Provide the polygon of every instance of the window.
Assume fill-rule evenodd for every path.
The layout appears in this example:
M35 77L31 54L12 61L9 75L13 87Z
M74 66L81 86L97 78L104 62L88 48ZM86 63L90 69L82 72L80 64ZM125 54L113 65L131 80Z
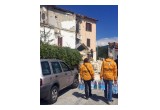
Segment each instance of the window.
M45 75L50 75L51 73L50 67L48 62L47 61L43 61L42 63L41 61L42 74Z
M80 43L80 39L76 38L76 44L79 44Z
M90 31L91 33L92 29L92 24L90 23L86 23L86 31Z
M62 37L58 37L58 46L62 47Z
M45 13L42 13L42 19L45 20Z
M93 58L93 49L90 50L91 54L90 56Z
M87 46L90 47L90 39L87 39Z
M61 62L61 66L62 66L64 72L69 71L70 71L70 68L63 62Z
M51 62L52 67L54 75L55 74L63 72L62 71L62 70L59 63L57 62Z

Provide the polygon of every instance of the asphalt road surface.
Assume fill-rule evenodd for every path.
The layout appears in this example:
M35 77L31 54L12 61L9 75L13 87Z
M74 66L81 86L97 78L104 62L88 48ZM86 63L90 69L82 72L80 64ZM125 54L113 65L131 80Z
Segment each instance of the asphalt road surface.
M109 105L106 102L105 98L104 100L104 92L101 90L92 90L92 92L93 96L87 100L85 99L84 98L85 95L84 90L79 90L78 88L74 89L71 89L70 87L68 88L67 88L61 91L58 98L57 102L51 105ZM115 96L114 94L113 98L114 102L113 100L112 105L118 105L118 96ZM48 105L47 101L41 100L40 101L40 105Z

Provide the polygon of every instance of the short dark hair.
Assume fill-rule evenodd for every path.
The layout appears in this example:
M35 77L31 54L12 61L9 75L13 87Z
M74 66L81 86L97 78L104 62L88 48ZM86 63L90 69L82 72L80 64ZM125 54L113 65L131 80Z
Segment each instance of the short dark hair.
M84 64L85 63L89 62L88 58L85 58L84 60Z

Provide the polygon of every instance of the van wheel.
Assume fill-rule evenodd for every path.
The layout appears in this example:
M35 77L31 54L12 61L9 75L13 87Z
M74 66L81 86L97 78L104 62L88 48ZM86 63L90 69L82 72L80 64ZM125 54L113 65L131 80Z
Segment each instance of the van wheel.
M72 88L77 88L79 84L79 82L78 77L75 77L72 85Z
M51 104L52 104L56 102L58 98L58 90L57 86L56 86L52 87L52 88L50 92L50 99L47 101Z

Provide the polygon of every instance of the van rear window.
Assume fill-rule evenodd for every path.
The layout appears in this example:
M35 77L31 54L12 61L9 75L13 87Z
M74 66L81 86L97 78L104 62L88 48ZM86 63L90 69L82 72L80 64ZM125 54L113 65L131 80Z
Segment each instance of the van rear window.
M50 75L51 73L50 67L48 62L46 61L42 61L41 64L42 74L45 75Z

